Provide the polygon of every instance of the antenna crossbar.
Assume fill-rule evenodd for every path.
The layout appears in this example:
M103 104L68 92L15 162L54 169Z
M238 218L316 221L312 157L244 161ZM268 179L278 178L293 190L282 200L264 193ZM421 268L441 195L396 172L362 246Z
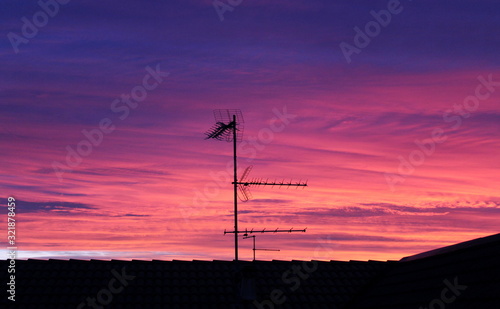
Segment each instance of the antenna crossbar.
M294 230L293 228L289 229L279 229L279 228L272 230L267 230L264 228L263 230L259 230L255 231L253 229L249 231L246 229L243 231L228 231L224 230L224 235L227 234L233 233L240 234L244 234L244 236L247 236L248 234L261 233L271 233L286 232L290 233L295 232L306 232L306 229L308 228L302 229L296 229Z
M283 181L275 182L277 181L271 182L269 182L261 180L254 180L250 181L244 181L234 182L231 184L236 184L246 186L275 186L283 187L281 186L291 187L289 186L305 187L307 186L307 182L301 182L303 181L295 182L290 181L288 182Z

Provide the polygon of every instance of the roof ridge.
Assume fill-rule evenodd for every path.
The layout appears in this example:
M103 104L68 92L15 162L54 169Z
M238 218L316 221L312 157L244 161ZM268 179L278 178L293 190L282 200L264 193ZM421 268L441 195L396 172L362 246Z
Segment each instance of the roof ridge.
M443 247L427 251L417 254L405 257L400 260L402 262L406 262L426 258L439 255L446 254L478 246L480 246L496 242L500 242L500 233L496 234L478 238L463 242Z

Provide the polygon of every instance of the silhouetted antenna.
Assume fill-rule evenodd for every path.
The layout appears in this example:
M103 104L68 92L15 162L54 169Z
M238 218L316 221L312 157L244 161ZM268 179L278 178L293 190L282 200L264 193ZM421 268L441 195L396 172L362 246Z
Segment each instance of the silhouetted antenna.
M242 239L253 238L253 261L257 260L256 259L256 252L257 250L266 251L281 251L278 249L266 249L256 248L256 236L254 235L250 236L246 236Z
M246 179L253 167L249 165L245 170L242 176L238 182L235 183L238 185L239 193L239 197L241 201L245 202L251 199L252 195L249 189L250 186L277 186L282 187L284 186L288 188L293 186L298 187L307 187L307 181L303 181L301 180L297 182L293 182L292 180L285 182L286 180L269 182L268 180L258 179L253 179L250 181L246 181Z
M291 180L287 182L283 180L281 181L277 181L269 182L268 180L258 179L253 179L250 181L241 181L237 182L237 184L245 186L275 186L284 187L282 186L289 187L293 186L300 187L306 187L307 185L307 181L302 181L294 182Z
M234 170L233 177L234 199L234 229L238 230L237 208L238 194L238 188L236 183L238 179L237 176L237 149L236 145L237 141L241 140L243 132L243 126L244 120L241 111L236 109L218 109L213 111L216 124L206 132L206 139L226 140L227 142L233 141L233 160ZM235 236L235 261L238 261L238 238L236 233Z
M218 110L214 110L215 125L210 128L205 134L207 137L204 139L213 139L230 142L233 141L234 135L236 135L236 139L241 142L243 131L243 124L244 122L242 114L240 110ZM234 129L240 133L238 134L232 134Z
M249 232L247 228L243 231L228 231L224 230L224 235L227 234L234 233L235 235L242 234L243 234L243 239L246 239L252 237L254 238L253 243L253 260L255 260L255 252L256 250L269 251L279 251L281 250L273 249L256 249L255 244L255 235L250 235L249 237L249 234L262 233L280 233L287 232L285 233L300 232L306 232L307 228L301 229L292 229L294 228L286 229L281 229L277 228L273 230L266 230L266 228L265 228L261 230L254 231L253 227Z
M239 181L237 175L237 151L236 142L242 140L244 119L240 110L234 109L218 109L214 111L215 124L205 133L207 139L213 139L223 141L233 142L233 159L234 171L232 184L234 189L234 232L228 232L224 231L224 233L235 233L235 261L238 261L238 233L244 233L238 230L238 213L237 209L238 197L243 201L247 201L252 197L248 187L254 185L281 186L289 187L293 186L298 187L303 187L307 186L307 182L293 182L291 179L288 183L283 180L280 182L270 182L259 179L255 179L251 181L246 180L252 168L251 166L247 167ZM260 233L271 232L296 232L298 231L305 232L305 230L283 230L265 231L265 229ZM248 236L247 232L244 236Z
M281 229L277 228L273 230L267 230L265 227L264 229L255 231L252 228L249 232L246 228L244 231L228 231L224 230L224 235L232 233L243 234L244 237L248 236L248 234L261 233L275 233L284 232L288 233L297 232L306 232L307 228L301 229L292 229L294 228L288 229Z

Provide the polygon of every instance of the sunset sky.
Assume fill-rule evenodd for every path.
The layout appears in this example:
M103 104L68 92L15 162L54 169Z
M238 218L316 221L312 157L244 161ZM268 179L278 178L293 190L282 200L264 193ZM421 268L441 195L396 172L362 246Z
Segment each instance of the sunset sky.
M212 0L154 1L75 1L35 0L6 0L0 9L1 54L0 97L0 195L2 231L7 227L7 197L16 198L18 258L30 258L231 260L234 256L233 237L222 233L233 228L233 192L227 166L232 160L232 143L205 139L204 133L214 124L213 109L241 109L245 122L238 163L241 171L252 164L250 178L308 180L305 189L252 187L253 199L239 204L241 229L307 228L307 233L257 235L257 248L281 249L277 252L257 252L257 259L380 260L395 259L463 241L498 233L500 210L500 70L499 1L292 0L222 0L214 4ZM252 259L251 239L240 240L240 259ZM2 237L0 252L5 259L7 241Z

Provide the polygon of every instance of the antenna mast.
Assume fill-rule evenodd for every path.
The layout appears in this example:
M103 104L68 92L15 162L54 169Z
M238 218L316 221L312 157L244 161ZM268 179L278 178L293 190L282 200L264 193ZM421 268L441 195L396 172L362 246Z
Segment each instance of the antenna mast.
M214 116L216 123L211 129L205 133L207 137L204 139L214 139L222 141L233 142L233 155L234 175L232 183L234 187L234 226L235 230L238 230L237 207L238 200L237 169L237 141L242 139L243 127L244 120L241 111L236 109L234 110L214 110ZM238 261L238 235L235 233L235 261ZM241 132L238 136L237 131Z
M233 161L234 169L232 182L234 190L234 231L226 232L225 230L223 234L231 233L235 233L235 261L238 261L238 234L245 233L244 237L248 237L248 231L238 231L238 190L240 194L239 198L244 202L252 198L248 186L256 186L303 187L307 186L307 181L292 182L292 179L288 182L283 181L279 182L270 182L259 179L255 179L251 181L245 181L253 166L248 166L239 182L237 175L237 141L241 141L243 132L243 126L244 120L241 111L236 109L229 110L219 109L214 111L215 125L206 132L206 139L215 139L221 141L233 142ZM307 229L299 230L274 230L267 231L264 229L259 233L274 232L305 232ZM255 243L255 237L254 240L254 260L255 258ZM236 134L238 130L241 134ZM253 228L250 232L253 233Z

